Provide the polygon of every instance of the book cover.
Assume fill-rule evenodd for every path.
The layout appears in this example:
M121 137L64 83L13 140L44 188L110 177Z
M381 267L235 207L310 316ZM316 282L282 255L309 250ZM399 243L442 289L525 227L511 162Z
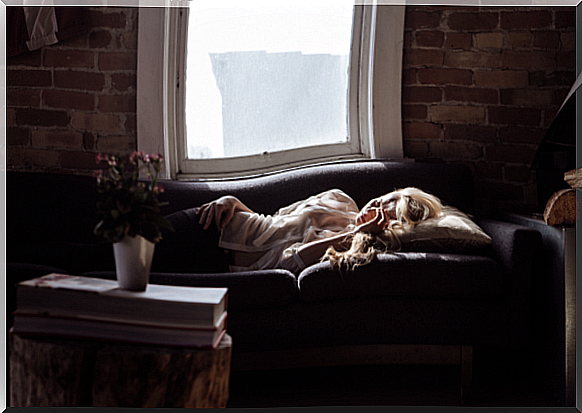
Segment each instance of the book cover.
M17 309L26 312L42 312L75 317L82 316L102 319L186 327L215 326L227 308L228 289L217 287L192 287L149 284L146 291L130 291L120 289L116 281L110 280L60 274L55 273L19 283L17 287Z
M116 322L61 316L49 316L37 313L28 313L16 311L14 319L14 325L10 332L14 334L33 336L45 336L69 338L78 338L158 345L176 347L201 347L216 348L226 331L227 315L225 312L216 327L205 329L148 325L122 322Z

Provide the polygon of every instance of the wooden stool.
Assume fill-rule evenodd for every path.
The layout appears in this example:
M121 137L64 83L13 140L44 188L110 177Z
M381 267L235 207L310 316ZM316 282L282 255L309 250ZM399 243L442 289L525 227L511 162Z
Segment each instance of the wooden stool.
M210 408L226 407L228 397L232 341L229 335L224 336L217 349L173 348L133 344L50 338L26 337L10 334L10 407L133 407Z

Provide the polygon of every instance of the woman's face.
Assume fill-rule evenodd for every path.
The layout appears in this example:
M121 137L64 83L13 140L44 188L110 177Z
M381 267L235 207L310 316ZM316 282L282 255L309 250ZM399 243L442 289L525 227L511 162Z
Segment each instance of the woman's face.
M374 219L381 208L383 209L386 217L391 220L396 220L396 207L397 201L401 198L401 194L398 192L393 192L371 200L362 208L356 219L357 226Z

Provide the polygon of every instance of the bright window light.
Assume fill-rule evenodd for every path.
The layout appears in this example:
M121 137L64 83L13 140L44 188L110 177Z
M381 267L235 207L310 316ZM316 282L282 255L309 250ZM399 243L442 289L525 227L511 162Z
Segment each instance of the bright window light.
M316 6L286 7L225 8L191 9L189 13L185 81L185 106L187 153L189 159L231 158L348 141L347 109L348 105L348 79L352 26L353 5Z

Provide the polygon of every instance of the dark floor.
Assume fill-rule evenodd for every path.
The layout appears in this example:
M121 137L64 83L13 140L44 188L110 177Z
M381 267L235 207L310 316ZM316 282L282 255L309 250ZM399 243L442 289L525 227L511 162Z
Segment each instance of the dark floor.
M259 408L345 406L463 406L460 399L460 366L435 366L393 365L388 366L329 367L308 369L294 369L274 371L231 372L229 408ZM559 407L557 396L552 388L556 381L541 368L539 361L531 363L531 357L518 354L501 354L495 350L475 350L473 372L473 395L470 406L479 407Z

